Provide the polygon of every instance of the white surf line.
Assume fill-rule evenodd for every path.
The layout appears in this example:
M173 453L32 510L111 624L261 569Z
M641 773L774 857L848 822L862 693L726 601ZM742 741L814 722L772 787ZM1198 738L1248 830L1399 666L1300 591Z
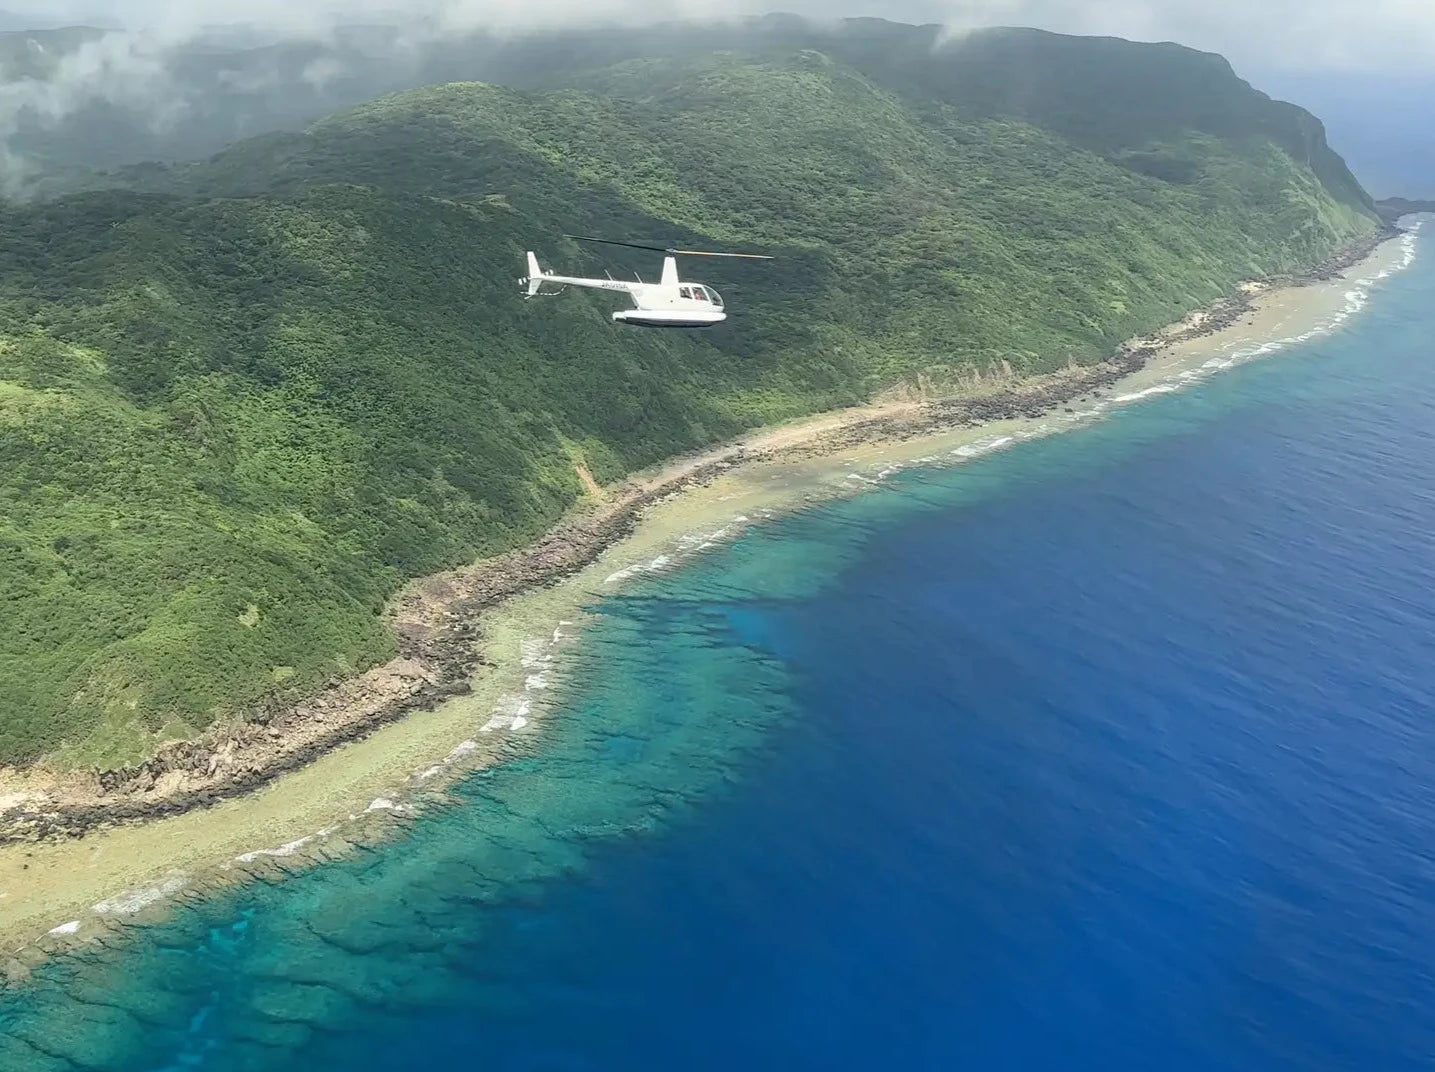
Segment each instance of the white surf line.
M1126 405L1156 395L1172 393L1208 379L1215 374L1266 356L1295 347L1332 333L1365 309L1376 286L1392 276L1413 266L1418 256L1418 234L1426 221L1422 221L1399 239L1402 255L1400 261L1377 272L1354 280L1344 295L1345 303L1339 310L1300 333L1241 347L1223 356L1212 357L1197 368L1185 369L1165 380L1146 388L1093 403L1090 408L1059 418L1068 424L1104 417L1113 406ZM1021 433L1021 438L1032 438L1031 433Z
M231 863L222 865L223 869L229 869L233 863L252 863L264 858L282 858L290 856L309 845L329 838L342 829L347 823L341 822L323 828L313 833L275 847L252 850L234 857ZM378 797L361 813L348 815L348 821L353 821L370 812L382 810L390 810L401 812L408 810L404 805L394 803L382 797Z
M92 906L92 910L98 915L132 915L177 893L189 884L189 875L177 874L157 885L130 891L99 902Z
M689 555L706 551L736 538L751 522L751 518L744 514L738 514L714 531L705 533L686 533L678 539L678 550Z
M560 625L551 640L537 637L525 637L520 644L520 664L526 672L522 691L501 696L496 703L493 715L478 731L484 735L500 731L519 731L528 726L536 694L548 689L551 683L552 667L556 648L563 638Z
M564 629L574 624L570 619L559 620L549 639L527 636L520 643L520 664L526 672L522 691L501 696L496 703L493 714L477 733L488 734L503 731L518 731L527 727L536 695L550 688L553 680L553 667L557 648L567 637ZM409 777L410 783L422 783L444 774L481 747L477 740L471 738L461 741L444 759Z
M132 916L151 906L163 902L188 886L192 878L186 873L175 873L161 883L151 886L128 890L91 905L91 911L98 917L121 917ZM46 937L66 937L76 935L84 925L84 919L74 919L53 927L46 932Z
M499 698L495 713L480 729L480 733L488 734L505 730L521 730L528 725L527 715L531 712L532 701L527 695L515 694Z
M230 869L234 863L251 864L265 858L283 858L291 856L313 843L328 839L347 825L356 821L367 815L383 812L399 815L411 814L414 810L409 804L398 802L386 796L379 796L374 798L362 812L349 814L347 821L334 824L276 847L252 850L234 857L231 862L222 865L222 869ZM450 762L477 748L477 742L464 741L446 757ZM421 780L430 773L426 771L419 775L411 777L410 781ZM436 772L441 768L430 768Z
M91 910L95 916L103 918L122 918L135 915L146 909L168 900L192 884L192 875L179 871L158 884L127 890L93 904ZM280 858L291 855L312 842L328 837L340 828L336 824L275 848L258 849L235 857L232 862L220 865L220 870L230 870L235 862L248 864L263 858ZM72 936L82 929L84 919L68 921L48 930L46 936ZM381 801L397 811L402 810L403 806ZM23 950L29 943L22 943L16 951Z
M671 557L667 555L660 555L645 563L636 564L620 570L610 575L601 582L603 586L612 585L642 574L660 571L668 567L671 563Z
M479 746L477 740L467 739L458 744L443 760L415 776L415 780L425 781L441 773L467 755L477 750Z
M263 858L283 858L291 855L314 840L314 835L309 835L287 843L278 847L253 850L234 857L234 862L249 864Z
M1017 435L985 436L969 444L965 444L953 450L952 455L965 458L977 457L1009 446L1017 441Z
M521 642L520 662L526 672L522 691L502 695L496 703L494 713L478 732L482 734L520 731L530 726L534 706L552 683L557 649L566 638L563 627L573 625L570 620L562 620L549 640L529 636ZM602 587L612 586L639 575L667 570L690 558L736 538L753 522L748 514L737 514L714 530L687 532L678 537L670 550L647 561L632 565L611 574L600 583ZM459 756L452 756L420 773L419 780L428 780L443 772Z
M1172 382L1162 382L1142 390L1126 394L1115 396L1111 400L1113 404L1125 404L1156 395L1177 392L1180 388L1179 384Z
M1087 409L1051 416L1059 425L1068 426L1102 419L1115 407L1128 405L1155 396L1177 392L1238 365L1294 347L1332 333L1365 308L1377 284L1414 265L1419 253L1418 235L1427 221L1421 220L1400 238L1401 260L1370 275L1353 280L1342 308L1301 333L1240 348L1226 356L1213 357L1197 368L1185 369L1169 378L1145 388L1089 403ZM1060 430L1044 420L1037 427L1004 435L986 436L950 451L949 456L970 460L1015 444L1041 438ZM895 472L939 462L936 456L905 462L890 463L874 477L853 473L846 478L876 485Z
M677 537L671 549L645 562L634 564L610 574L600 582L600 587L605 588L622 583L636 576L673 569L692 556L729 542L741 535L752 522L752 518L746 514L737 514L715 530L707 532L689 532ZM773 515L770 510L757 510L758 516L764 519Z

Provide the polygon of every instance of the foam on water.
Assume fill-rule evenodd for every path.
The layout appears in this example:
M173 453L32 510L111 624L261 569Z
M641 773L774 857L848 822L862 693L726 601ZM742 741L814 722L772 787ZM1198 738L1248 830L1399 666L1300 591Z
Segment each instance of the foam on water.
M463 741L450 752L444 759L415 776L415 781L426 781L446 771L454 765L477 750L479 746L476 741L469 739Z
M190 879L188 875L178 874L155 886L129 891L116 897L100 901L92 906L92 910L98 915L133 915L174 895L189 885Z
M488 719L476 729L478 733L486 735L520 731L530 726L530 718L540 694L550 691L555 683L554 664L561 645L568 635L563 630L574 625L571 620L561 620L548 638L529 636L520 641L520 666L526 671L521 691L505 694L498 699ZM451 775L481 747L476 740L468 739L461 742L443 759L412 776L410 783L425 783L441 775Z
M704 533L687 533L679 538L677 546L679 551L688 554L702 552L734 539L751 520L748 516L739 514L716 530Z
M965 459L976 458L1008 446L1016 442L1017 437L1013 435L1001 435L984 437L969 444L965 444L953 450L951 455Z
M1352 287L1344 293L1344 304L1339 310L1302 332L1290 336L1235 348L1228 354L1210 359L1198 369L1183 370L1168 381L1157 384L1143 391L1114 397L1110 404L1125 404L1158 393L1165 393L1185 387L1202 380L1211 374L1306 343L1337 330L1366 307L1373 289L1394 274L1413 266L1418 254L1418 235L1424 224L1421 220L1399 239L1400 259L1392 265L1355 281ZM1108 404L1099 402L1095 410L1072 416L1088 417L1098 415L1106 410Z
M303 837L273 848L253 850L235 857L235 861L241 863L252 863L262 858L282 858L294 855L298 851L317 840L318 834Z
M1344 303L1339 310L1302 332L1289 336L1233 348L1229 353L1209 359L1198 368L1182 370L1147 387L1090 403L1087 408L1051 417L1037 425L1006 435L984 437L950 451L950 457L965 461L976 459L1018 443L1038 439L1057 431L1107 418L1115 408L1180 391L1195 385L1215 374L1301 345L1336 331L1366 308L1375 286L1414 265L1419 253L1419 235L1426 221L1420 219L1398 241L1401 256L1394 264L1357 280L1343 295ZM925 458L907 462L890 463L873 475L854 473L848 475L847 480L875 485L904 470L938 462L937 458Z
M94 917L112 920L137 916L146 909L160 905L185 889L191 884L191 875L177 872L155 885L128 890L93 904L90 910ZM85 924L83 919L68 920L46 931L46 937L68 937L79 933Z
M1393 265L1358 279L1343 295L1344 305L1333 314L1295 335L1234 348L1230 352L1207 360L1197 369L1184 369L1146 387L1089 403L1086 408L1052 416L1033 426L1006 434L984 436L950 451L947 458L968 462L1018 444L1108 417L1114 409L1189 388L1222 371L1290 349L1336 331L1365 308L1375 286L1413 265L1418 255L1418 238L1425 221L1420 219L1398 240L1401 256ZM853 471L845 475L846 482L876 488L892 477L914 468L943 464L945 459L933 455L907 461L885 462L874 472ZM686 555L665 555L621 570L604 579L604 587L681 566ZM740 534L734 523L750 521L740 516L733 523L705 536L694 534L679 539L678 550L689 554L711 548ZM775 515L768 509L757 513L764 521ZM819 502L822 496L811 492L805 500ZM845 465L855 467L858 463L850 460Z
M521 643L520 665L527 671L522 691L500 697L491 716L479 729L479 733L490 734L501 731L518 731L527 727L539 693L549 690L553 683L553 664L564 636L561 623L554 631L551 638L527 637ZM451 755L440 767L449 766L468 751Z
M646 573L659 572L669 567L672 563L671 556L665 554L657 556L648 562L636 564L617 571L605 578L602 584L606 586L616 584Z
M751 524L753 519L745 514L737 514L715 530L684 533L677 538L670 549L645 562L635 564L616 571L603 579L600 586L606 588L622 584L643 576L666 572L680 567L693 557L730 542L739 537ZM759 519L774 516L772 510L757 510Z
M1394 264L1355 281L1354 285L1344 293L1344 305L1333 314L1304 331L1287 337L1238 348L1228 355L1211 359L1198 370L1186 370L1177 377L1174 385L1183 386L1204 378L1206 374L1231 368L1239 364L1298 346L1335 331L1365 308L1375 287L1395 274L1411 267L1418 257L1419 233L1424 228L1424 221L1419 221L1399 239L1400 259Z
M1115 404L1123 404L1138 401L1142 399L1158 395L1171 393L1180 389L1180 384L1167 382L1158 384L1142 390L1115 396L1110 400ZM1094 413L1101 413L1098 408Z
M480 732L485 734L505 730L520 730L528 724L527 716L532 710L533 700L528 694L511 694L501 698L498 702L495 714L480 728Z

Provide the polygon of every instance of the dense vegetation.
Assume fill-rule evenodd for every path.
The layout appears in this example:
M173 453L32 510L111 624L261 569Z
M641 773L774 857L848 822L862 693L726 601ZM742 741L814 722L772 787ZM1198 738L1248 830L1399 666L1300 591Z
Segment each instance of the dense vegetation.
M133 168L66 199L0 209L0 758L109 763L135 757L161 736L188 734L273 692L298 693L391 653L377 613L401 580L516 545L550 525L580 494L577 461L605 480L752 425L854 401L916 375L940 386L1100 359L1121 339L1171 320L1247 277L1309 266L1376 222L1370 203L1306 114L1255 93L1217 59L1180 50L1010 32L974 36L945 51L887 24L854 26L817 51L798 24L778 22L752 48L715 53L655 35L640 56L596 53L606 65L567 65L548 94L467 82L386 97L297 132L245 141L200 164ZM607 324L608 298L573 294L525 305L516 298L523 249L580 269L657 267L560 243L558 232L573 230L760 248L782 258L771 265L704 265L736 315L710 335L626 332ZM1016 91L1014 61L1043 72Z

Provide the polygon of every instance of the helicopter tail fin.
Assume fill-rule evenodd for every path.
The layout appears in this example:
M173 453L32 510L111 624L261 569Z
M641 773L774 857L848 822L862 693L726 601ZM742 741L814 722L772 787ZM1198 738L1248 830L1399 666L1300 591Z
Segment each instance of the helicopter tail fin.
M524 280L526 296L531 297L537 295L542 284L544 274L533 251L528 251L527 255L528 277Z

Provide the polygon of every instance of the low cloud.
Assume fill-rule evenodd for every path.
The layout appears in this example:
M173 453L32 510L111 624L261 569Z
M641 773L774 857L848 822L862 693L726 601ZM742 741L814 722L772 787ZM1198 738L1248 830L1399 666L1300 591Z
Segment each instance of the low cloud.
M27 50L27 71L14 76L0 68L0 192L14 197L28 178L30 169L11 144L23 123L55 128L85 106L101 101L141 113L154 129L164 129L183 113L187 103L177 91L170 73L170 49L184 39L158 40L136 34L118 32L104 34L56 56L33 42Z
M86 42L76 49L53 57L34 42L29 50L43 70L40 76L23 77L0 83L0 131L4 131L4 119L26 111L40 123L55 123L65 118L82 103L97 96L123 106L164 108L152 90L167 78L166 50L136 34L111 33Z
M124 108L162 131L193 103L172 69L175 55L198 41L214 39L253 44L287 41L329 42L340 27L361 24L397 26L401 29L387 54L400 59L428 43L479 30L506 34L544 28L632 24L679 19L707 20L750 14L758 8L726 0L669 0L660 7L628 0L412 0L400 8L391 0L119 0L109 9L98 11L85 0L50 0L44 13L47 24L70 17L78 23L111 27L109 31L59 56L47 56L33 41L25 63L0 71L0 194L18 196L30 173L14 146L21 129L55 129L87 106L105 104ZM260 93L283 87L279 70L262 67L216 74L218 83L233 93ZM298 75L302 84L319 93L346 73L340 61L320 56Z
M1066 32L1110 34L1146 40L1171 40L1228 54L1248 64L1281 69L1331 68L1380 70L1428 65L1435 60L1435 4L1428 0L1156 0L832 0L667 0L660 4L642 0L319 0L109 0L108 17L133 28L169 35L207 24L251 23L287 34L321 35L336 23L364 21L426 26L450 31L649 22L661 19L730 17L764 13L775 8L810 15L878 14L897 20L946 23L956 28L996 25L1032 25ZM97 10L93 0L47 0L46 17L86 17Z
M1435 4L1428 0L1154 0L744 0L540 0L246 0L107 0L49 0L43 5L45 19L107 20L169 40L207 25L251 24L278 34L322 37L330 27L347 22L379 22L451 31L651 22L662 19L738 17L780 9L808 15L878 14L896 20L946 23L957 29L994 25L1030 25L1068 32L1110 34L1146 40L1171 40L1220 52L1263 67L1290 69L1327 68L1380 70L1435 62Z
M1365 71L1386 73L1428 69L1435 61L1435 3L1427 0L1201 0L881 0L668 0L656 5L647 0L297 0L109 0L45 0L45 21L65 20L123 26L61 57L30 56L29 71L0 70L0 180L12 193L22 171L12 149L21 125L55 126L91 103L102 102L127 107L161 128L189 105L171 72L174 53L223 27L243 27L249 40L329 40L339 26L361 23L402 26L399 50L477 30L504 33L546 28L741 18L777 7L814 17L879 13L894 20L945 23L954 33L994 24L1036 26L1064 32L1114 35L1144 40L1169 40L1227 54L1241 71ZM332 60L316 60L301 76L312 89L322 89L344 73ZM233 90L273 88L269 73L261 70L238 76L256 82Z
M911 0L907 14L919 20L941 22L958 29L995 25L1033 26L1067 33L1110 35L1146 41L1173 41L1196 48L1222 53L1246 70L1362 71L1377 74L1425 70L1435 63L1435 3L1427 0L1207 0Z

